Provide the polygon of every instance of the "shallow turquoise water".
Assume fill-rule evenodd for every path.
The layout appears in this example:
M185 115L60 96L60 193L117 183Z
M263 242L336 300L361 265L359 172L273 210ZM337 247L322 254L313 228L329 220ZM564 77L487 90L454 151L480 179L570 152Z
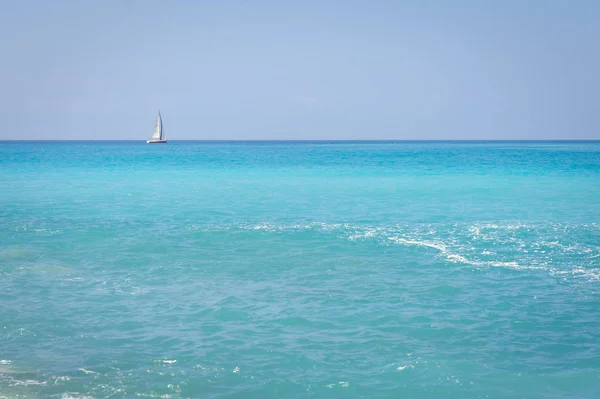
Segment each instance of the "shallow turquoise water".
M419 143L233 143L173 142L159 146L128 142L0 142L0 397L13 398L493 398L600 398L600 143Z

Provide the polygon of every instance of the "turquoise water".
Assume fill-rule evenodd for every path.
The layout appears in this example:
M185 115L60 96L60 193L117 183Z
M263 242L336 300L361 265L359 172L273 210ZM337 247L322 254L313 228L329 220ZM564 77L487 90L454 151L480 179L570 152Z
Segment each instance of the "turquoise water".
M600 143L451 143L436 142L342 143L237 143L175 142L151 147L142 142L0 142L0 398L600 398Z

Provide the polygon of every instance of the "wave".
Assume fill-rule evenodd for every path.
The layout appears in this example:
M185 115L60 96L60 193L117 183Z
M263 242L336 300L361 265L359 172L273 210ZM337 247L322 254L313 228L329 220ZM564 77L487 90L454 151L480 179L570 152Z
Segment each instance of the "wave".
M398 224L344 223L324 221L312 221L283 223L269 220L252 222L244 221L225 224L206 224L171 220L160 224L159 228L151 225L139 226L142 230L151 228L153 234L161 234L163 238L178 244L187 241L184 245L193 245L207 234L242 234L261 235L276 234L294 240L300 239L295 234L302 234L305 240L307 233L315 243L336 241L367 244L374 247L404 246L419 251L433 251L434 258L450 264L462 264L480 268L485 267L518 270L545 270L554 276L580 278L596 281L600 280L600 244L598 234L600 223L572 223L547 221L482 221L474 223L410 223ZM0 251L0 258L19 266L50 274L70 274L68 269L50 265L41 267L39 261L43 251L17 246ZM136 231L136 234L126 236L122 241L123 245L139 246L139 229L134 229L129 221L109 225L111 231ZM104 245L99 245L97 251L105 251L111 241ZM28 230L35 231L44 226L28 226ZM4 273L22 269L6 268ZM98 226L92 221L92 230Z
M578 224L562 223L530 223L520 222L494 223L483 222L472 224L465 223L381 226L318 222L283 224L265 222L261 223L244 223L215 227L203 226L210 231L227 230L255 231L269 233L292 233L302 231L313 231L319 234L328 234L335 233L335 237L354 242L371 242L383 247L391 245L398 245L436 251L438 258L450 263L456 263L479 267L505 268L515 270L530 270L545 271L554 276L571 276L592 281L600 281L600 248L595 239L599 225L595 223Z

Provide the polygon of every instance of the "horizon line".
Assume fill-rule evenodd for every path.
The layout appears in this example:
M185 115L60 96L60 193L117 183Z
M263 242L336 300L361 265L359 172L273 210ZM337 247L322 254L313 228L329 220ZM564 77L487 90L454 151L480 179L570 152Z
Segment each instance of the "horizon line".
M600 141L600 138L590 139L568 139L563 139L178 139L168 140L168 142L595 142ZM145 140L135 139L0 139L0 142L136 142L145 143Z

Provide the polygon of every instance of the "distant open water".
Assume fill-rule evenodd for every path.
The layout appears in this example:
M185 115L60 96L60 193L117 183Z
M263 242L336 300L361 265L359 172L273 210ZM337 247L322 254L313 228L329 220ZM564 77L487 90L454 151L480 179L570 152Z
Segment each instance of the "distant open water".
M600 398L600 142L488 143L397 142L379 143L250 143L170 142L166 145L147 145L141 142L0 142L0 398L567 398Z

